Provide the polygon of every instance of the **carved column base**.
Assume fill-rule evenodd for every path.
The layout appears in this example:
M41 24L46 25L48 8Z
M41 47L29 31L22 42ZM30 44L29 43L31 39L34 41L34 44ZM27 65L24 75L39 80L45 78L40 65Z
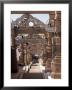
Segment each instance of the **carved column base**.
M46 62L45 71L50 72L51 72L51 58L48 58Z
M60 79L61 77L61 60L60 56L55 56L55 57L51 63L51 69L52 73L51 71L51 77L55 79Z
M45 66L47 59L47 57L44 57L43 60L43 66Z
M57 73L53 72L51 74L51 78L56 79L61 79L61 73Z

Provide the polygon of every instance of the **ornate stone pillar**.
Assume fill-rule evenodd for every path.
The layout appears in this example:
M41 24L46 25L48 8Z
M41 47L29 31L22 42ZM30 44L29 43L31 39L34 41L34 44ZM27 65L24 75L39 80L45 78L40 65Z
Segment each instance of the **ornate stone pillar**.
M31 65L32 57L30 53L30 50L28 44L24 44L24 57L25 69L27 73L28 71L29 70Z
M48 40L48 45L46 47L47 54L47 58L46 62L45 69L47 72L51 72L51 67L52 55L52 44L51 37L51 33L48 33L48 38L47 36Z
M49 24L48 25L51 29L55 27L55 12L53 11L49 11Z
M25 67L27 64L27 48L25 43L24 45L24 57Z
M19 62L19 64L24 65L25 65L24 58L24 47L22 42L20 45L20 49L19 47L20 51Z
M46 33L48 43L46 47L47 54L47 58L45 68L46 71L51 73L51 67L52 55L52 30L54 27L54 19L55 15L54 11L49 11L49 17L48 30L47 35Z
M11 32L11 42L12 40L11 47L11 71L12 73L16 73L18 70L17 64L16 51L16 47L15 40L16 34L15 33L16 27L12 29Z
M59 36L55 36L54 39L54 49L55 47L54 51L55 49L54 54L55 56L54 57L51 64L52 72L51 74L52 78L56 78L54 79L59 78L61 78L61 41Z
M43 53L43 66L47 65L46 64L47 58L48 55L47 54L46 46L44 46Z
M18 71L17 62L16 53L16 49L13 47L11 47L11 71L12 73L16 73Z
M57 55L59 56L55 56L51 63L51 71L52 69L51 77L55 79L60 79L61 77L61 56Z
M53 49L54 53L54 57L51 63L51 71L52 69L51 77L55 79L60 79L61 77L61 35L60 37L61 31L61 27L60 29L61 26L60 21L61 15L58 14L62 14L58 11L56 12L55 13L55 34L53 38L53 44L54 48Z
M48 44L46 48L48 53L48 58L52 58L52 44L51 33L48 33Z
M27 63L29 66L30 62L31 64L32 58L29 47L27 49Z

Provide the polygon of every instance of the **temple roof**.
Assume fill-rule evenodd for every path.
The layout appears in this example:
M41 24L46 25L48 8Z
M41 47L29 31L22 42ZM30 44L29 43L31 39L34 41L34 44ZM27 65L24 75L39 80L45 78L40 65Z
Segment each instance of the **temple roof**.
M11 26L12 28L16 25L20 27L33 27L31 26L36 27L45 28L45 24L41 21L37 19L38 18L31 16L33 15L27 14L23 14L21 17L16 19L16 21L12 21Z

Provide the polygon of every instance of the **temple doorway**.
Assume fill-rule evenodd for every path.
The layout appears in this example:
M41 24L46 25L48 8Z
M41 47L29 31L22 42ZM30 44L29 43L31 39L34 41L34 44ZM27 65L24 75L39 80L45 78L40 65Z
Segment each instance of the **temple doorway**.
M43 14L43 12L34 12L28 13L23 11L22 15L14 21L11 22L11 78L14 79L53 79L60 79L61 77L61 12L59 11L52 11L44 12L44 14L48 15L48 19L47 19L46 23L45 23L36 17L35 18L35 13L37 14L36 16ZM12 10L11 15L19 13L18 11L13 12Z

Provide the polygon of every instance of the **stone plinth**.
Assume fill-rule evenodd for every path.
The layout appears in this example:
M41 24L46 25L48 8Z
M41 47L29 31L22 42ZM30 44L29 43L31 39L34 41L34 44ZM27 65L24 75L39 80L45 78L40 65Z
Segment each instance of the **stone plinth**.
M51 74L51 78L56 79L61 79L61 73L56 73L52 72Z
M52 73L51 71L51 77L55 79L60 79L61 77L61 57L59 56L54 56L56 57L52 60L51 65L51 69Z
M51 72L51 60L52 62L51 58L48 58L46 62L45 69L46 72Z

